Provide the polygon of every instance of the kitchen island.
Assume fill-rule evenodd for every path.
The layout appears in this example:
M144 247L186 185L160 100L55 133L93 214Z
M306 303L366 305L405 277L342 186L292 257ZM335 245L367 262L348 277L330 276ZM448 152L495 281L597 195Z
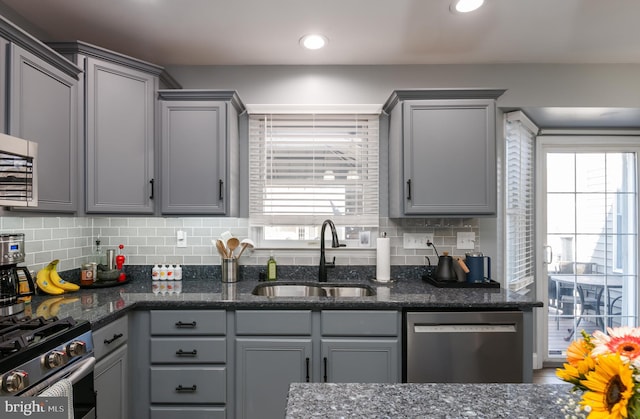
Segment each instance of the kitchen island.
M313 418L337 419L342 418L517 418L562 418L566 415L561 411L570 401L577 402L580 395L571 392L571 384L556 384L337 384L331 383L319 384L295 383L290 386L286 411L286 419Z

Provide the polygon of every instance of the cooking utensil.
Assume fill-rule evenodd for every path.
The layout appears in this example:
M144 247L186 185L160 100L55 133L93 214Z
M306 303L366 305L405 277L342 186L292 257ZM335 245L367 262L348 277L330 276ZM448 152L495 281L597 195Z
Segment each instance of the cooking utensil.
M245 239L243 239L240 243L241 246L241 250L238 256L239 259L240 257L245 250L246 249L248 248L253 249L255 246L255 244L251 239L247 238Z
M230 231L226 231L222 233L221 232L220 238L223 242L224 243L225 243L233 236Z
M229 250L229 256L232 257L234 252L236 248L238 248L240 244L240 240L236 237L232 237L227 240L227 247Z
M216 241L212 240L212 243L216 242L215 243L215 245L218 251L223 258L228 258L227 250L225 245L223 241L221 239L217 239Z

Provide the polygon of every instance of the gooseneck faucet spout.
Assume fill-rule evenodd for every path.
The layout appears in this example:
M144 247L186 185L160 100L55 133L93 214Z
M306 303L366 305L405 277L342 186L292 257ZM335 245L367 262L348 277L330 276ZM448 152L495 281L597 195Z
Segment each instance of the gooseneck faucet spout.
M326 226L328 225L330 228L332 236L332 248L345 247L347 246L344 244L340 244L338 240L337 232L334 223L328 219L323 222L321 229L320 238L320 253L319 274L318 278L319 282L327 282L327 268L335 268L335 256L332 262L327 263L325 256L325 236Z

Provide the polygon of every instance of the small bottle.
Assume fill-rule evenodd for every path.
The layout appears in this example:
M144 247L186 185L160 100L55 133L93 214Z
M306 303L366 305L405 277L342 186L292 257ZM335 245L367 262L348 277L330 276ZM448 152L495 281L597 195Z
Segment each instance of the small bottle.
M158 264L156 264L152 269L152 280L159 280L160 278L160 268Z
M160 268L160 275L159 279L162 280L167 280L167 267L164 265L163 264Z
M182 280L182 268L179 264L175 266L174 273L174 280Z
M271 251L269 259L267 263L267 280L269 281L273 281L277 280L277 264L272 252Z
M166 271L167 278L165 279L170 280L174 280L174 266L169 264L168 266L167 264L167 273Z

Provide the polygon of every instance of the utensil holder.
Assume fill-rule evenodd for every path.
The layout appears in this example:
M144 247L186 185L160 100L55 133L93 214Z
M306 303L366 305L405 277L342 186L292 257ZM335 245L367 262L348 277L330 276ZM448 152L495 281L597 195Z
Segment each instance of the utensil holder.
M221 278L222 283L233 283L238 281L238 260L234 258L224 258L221 262L221 272L222 270Z

